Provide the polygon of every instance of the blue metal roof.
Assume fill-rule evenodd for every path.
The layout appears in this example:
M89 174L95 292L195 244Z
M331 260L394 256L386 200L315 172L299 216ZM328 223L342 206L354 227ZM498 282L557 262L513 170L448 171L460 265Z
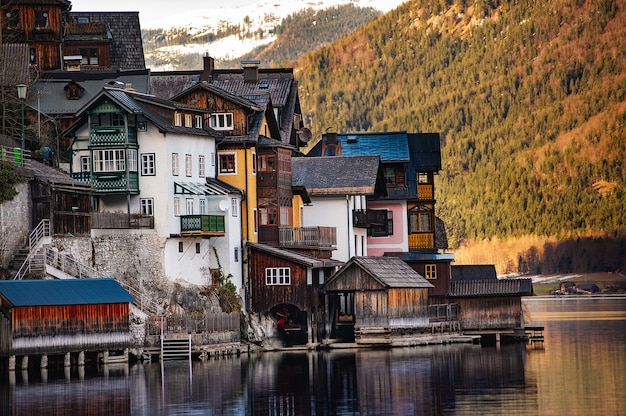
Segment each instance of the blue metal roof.
M354 156L379 155L382 162L407 162L410 160L409 147L406 132L390 132L388 133L363 133L337 134L337 138L341 143L341 156Z
M86 279L40 280L14 280L0 281L0 296L4 298L14 306L51 306L68 305L121 303L132 302L136 300L117 282L111 278L84 278Z

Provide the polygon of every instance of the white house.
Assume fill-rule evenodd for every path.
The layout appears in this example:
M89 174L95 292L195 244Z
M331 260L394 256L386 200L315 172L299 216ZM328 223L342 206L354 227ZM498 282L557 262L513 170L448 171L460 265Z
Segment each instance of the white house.
M368 256L367 238L372 233L385 233L391 219L387 215L387 210L373 211L369 208L367 198L376 198L386 195L379 156L353 156L349 157L301 157L292 159L292 185L305 187L312 204L302 206L302 226L318 224L336 228L337 240L337 248L333 255L334 259L346 262L354 256Z
M231 276L231 280L238 288L242 288L241 225L239 215L242 194L240 190L216 179L215 157L216 153L215 137L219 134L207 127L208 111L124 89L105 88L77 112L77 122L63 134L72 136L70 169L73 177L90 183L94 190L92 221L92 237L113 232L158 236L159 247L145 247L145 251L161 258L164 273L168 279L185 281L192 284L209 284L218 272Z

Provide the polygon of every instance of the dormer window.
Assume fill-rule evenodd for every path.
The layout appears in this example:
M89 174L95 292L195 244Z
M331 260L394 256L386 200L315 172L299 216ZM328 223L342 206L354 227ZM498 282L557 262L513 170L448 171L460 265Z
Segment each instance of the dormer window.
M35 11L35 28L41 29L48 28L49 26L49 13L46 9L45 11Z
M67 100L78 100L81 98L84 88L78 84L74 82L71 82L64 87L65 92Z
M233 113L215 113L210 115L210 127L216 130L233 130Z
M203 127L203 120L201 115L195 115L194 117L195 123L194 127L198 129L202 129Z
M176 112L174 115L174 125L178 127L181 127L183 124L183 119L182 121L183 116L182 113L180 113Z

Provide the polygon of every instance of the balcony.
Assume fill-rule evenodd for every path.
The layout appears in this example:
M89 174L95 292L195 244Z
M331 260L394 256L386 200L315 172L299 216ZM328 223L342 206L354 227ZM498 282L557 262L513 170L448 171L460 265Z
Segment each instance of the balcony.
M413 234L409 234L409 239L408 243L409 247L409 250L414 249L434 248L434 233L415 233Z
M279 246L283 248L297 248L337 249L336 227L278 227L279 231Z
M137 214L103 212L101 213L91 213L91 225L92 229L154 229L154 217L138 214Z
M223 236L226 234L225 229L225 217L222 215L184 215L180 217L181 232L180 235L184 237L200 237Z
M353 210L353 223L354 227L361 228L369 228L377 226L380 227L384 226L387 222L388 212L387 210L371 210Z
M98 127L91 127L90 138L91 145L109 145L126 144L126 138L124 126L102 126ZM137 136L136 129L129 127L128 134L128 143L137 143Z
M418 187L418 199L423 200L434 200L434 189L432 184L419 184Z

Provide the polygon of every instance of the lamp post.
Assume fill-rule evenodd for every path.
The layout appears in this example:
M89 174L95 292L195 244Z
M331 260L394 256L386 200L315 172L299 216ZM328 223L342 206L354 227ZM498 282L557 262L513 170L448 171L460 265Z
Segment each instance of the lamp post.
M24 104L27 94L27 85L23 84L19 84L15 87L17 87L17 95L20 100L21 104L21 138L22 144L21 148L22 152L22 164L24 163L25 143L25 123Z

